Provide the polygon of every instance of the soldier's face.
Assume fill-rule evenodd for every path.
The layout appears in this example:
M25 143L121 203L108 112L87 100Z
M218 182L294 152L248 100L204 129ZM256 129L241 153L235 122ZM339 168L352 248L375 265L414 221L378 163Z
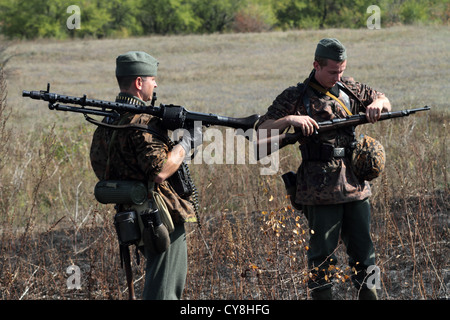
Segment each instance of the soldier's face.
M320 66L315 60L314 67L316 71L315 76L316 80L326 89L332 88L341 78L346 68L347 61L339 62L332 60L328 59L326 66Z
M145 77L147 78L143 78L140 91L141 98L142 100L147 102L152 100L154 90L157 86L156 79L155 77Z

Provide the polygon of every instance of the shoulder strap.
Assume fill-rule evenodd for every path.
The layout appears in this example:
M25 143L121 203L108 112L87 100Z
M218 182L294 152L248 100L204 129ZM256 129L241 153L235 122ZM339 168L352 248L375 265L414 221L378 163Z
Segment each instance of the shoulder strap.
M308 115L311 116L310 103L309 97L307 93L308 86L311 81L311 80L315 73L315 70L313 69L308 77L303 83L298 83L298 87L302 86L304 87L300 88L301 92L296 104L296 109L298 110L302 102L306 110Z
M364 105L360 98L344 83L342 82L338 82L338 85L345 91L353 97L358 102L360 106L364 107ZM359 113L359 108L357 108L356 111L356 113Z
M307 112L307 113L311 118L312 116L310 105L310 100L307 91L307 89L305 89L303 93L303 104Z
M109 179L110 169L110 162L111 154L113 149L113 145L115 141L117 135L117 131L113 131L108 147L108 153L106 166L104 176L104 180L108 180ZM119 126L125 119L126 121L126 118L122 118L119 123ZM85 115L86 118L90 118L89 117ZM91 118L89 119L92 119L93 121L97 121Z
M349 116L353 115L349 109L345 105L341 100L320 86L312 82L310 82L309 85L320 92L330 97L339 103L343 108Z

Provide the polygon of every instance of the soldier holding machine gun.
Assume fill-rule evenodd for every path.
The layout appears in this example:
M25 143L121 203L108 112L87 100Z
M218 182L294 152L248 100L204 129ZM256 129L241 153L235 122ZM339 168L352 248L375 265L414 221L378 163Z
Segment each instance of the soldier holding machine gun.
M198 202L195 187L189 173L189 168L183 160L190 155L190 151L202 142L202 126L217 125L246 130L254 127L259 115L253 115L242 118L235 118L206 113L188 111L184 107L175 105L154 105L156 98L155 93L158 61L145 52L131 51L116 58L116 75L120 90L115 102L69 96L50 92L50 83L45 91L23 91L22 96L47 101L50 110L84 113L86 120L98 126L93 138L91 148L91 164L99 180L93 192L100 203L114 204L117 211L114 219L120 246L121 261L125 268L130 299L135 299L129 247L135 245L136 249L144 252L147 259L146 276L143 299L180 299L184 288L187 270L187 250L184 223L198 213ZM184 133L181 139L175 143L168 137L168 130L184 129ZM101 122L87 115L105 116ZM145 104L151 100L151 105Z
M173 223L173 230L168 230L170 239L170 245L164 245L161 250L151 250L147 244L144 245L144 253L147 259L145 283L143 295L143 299L180 299L184 288L187 270L187 250L184 223L188 217L194 215L193 204L177 193L168 178L179 170L195 139L201 139L201 125L194 134L192 126L189 135L184 136L178 144L170 144L167 130L163 125L161 118L145 114L122 113L118 119L105 118L104 123L124 126L132 124L147 125L151 131L129 130L114 130L101 126L96 129L92 142L91 151L91 161L93 169L100 180L129 180L140 181L150 188L154 186L154 191L161 195L168 209L169 217ZM116 75L120 91L115 101L139 106L143 106L153 98L153 92L157 85L156 80L158 63L156 59L144 52L129 52L119 56L116 60ZM167 237L166 233L156 236ZM165 214L159 210L160 215Z

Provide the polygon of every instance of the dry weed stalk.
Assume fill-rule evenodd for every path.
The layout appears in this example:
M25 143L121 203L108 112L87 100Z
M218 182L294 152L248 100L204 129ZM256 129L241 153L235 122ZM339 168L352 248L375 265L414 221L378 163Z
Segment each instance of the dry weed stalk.
M111 207L96 205L92 192L96 180L89 165L89 148L93 127L76 124L77 117L46 112L44 117L37 117L41 109L19 117L5 104L6 86L2 75L0 109L0 299L120 299L124 298L125 278L119 262L117 241L112 222L113 211ZM377 40L386 35L386 50L377 52L377 63L387 63L386 68L369 69L366 59L352 59L354 75L369 80L377 88L393 82L396 90L387 88L398 109L406 107L417 97L409 90L426 82L425 97L442 108L423 116L364 126L364 132L380 140L388 153L386 172L372 184L372 235L375 243L377 264L381 270L382 289L379 296L383 299L435 299L448 297L449 212L448 151L447 145L449 118L442 83L434 79L446 77L445 43L438 44L445 49L429 52L429 46L445 39L446 33L438 30L400 29L377 34ZM257 165L193 165L191 170L200 193L202 233L196 232L196 225L188 225L189 271L184 298L192 299L303 299L308 297L306 283L311 271L307 266L308 231L302 213L290 211L280 175L261 177ZM299 74L309 70L297 70L287 61L295 61L295 65L309 65L308 46L314 45L318 34L298 33L240 36L215 35L210 37L162 38L152 47L165 53L165 101L194 104L201 111L221 114L224 110L238 114L263 112L280 88L299 82ZM59 44L33 43L33 61L25 54L17 57L16 70L27 75L27 90L42 86L42 71L52 68L61 78L56 80L66 84L68 73L90 82L74 81L69 88L75 95L81 92L101 98L115 94L114 79L105 80L103 75L109 70L114 53L98 56L95 50L116 48L114 41L88 42L90 49L80 43L73 47L74 66L68 66ZM354 299L349 278L352 271L346 268L347 257L342 246L335 252L339 262L334 273L339 298ZM387 81L385 70L402 66L403 56L398 41L407 41L407 36L421 41L409 59L417 68L404 68ZM280 174L297 168L301 160L296 146L280 151ZM66 268L73 264L81 268L81 290L68 290ZM140 266L133 265L136 275L136 293L142 289L144 260ZM351 45L373 59L363 36L360 42ZM349 42L361 31L342 30L342 37ZM11 118L32 129L22 132L12 125ZM268 60L274 61L281 52L286 57L282 63L266 65ZM18 96L9 97L14 106L25 107ZM196 91L186 84L186 78L196 79ZM430 70L419 79L414 73L418 68ZM14 82L13 91L23 84L25 76ZM19 51L29 53L29 43L22 43ZM428 53L432 54L435 65L429 65ZM86 53L94 63L86 67ZM192 67L193 60L202 62L201 67ZM127 44L132 45L133 39L121 39ZM408 90L401 89L408 78ZM57 124L51 129L47 126L54 120ZM256 51L255 60L247 58ZM99 87L93 88L90 83L99 83ZM403 98L398 92L409 92ZM300 39L306 46L298 47Z

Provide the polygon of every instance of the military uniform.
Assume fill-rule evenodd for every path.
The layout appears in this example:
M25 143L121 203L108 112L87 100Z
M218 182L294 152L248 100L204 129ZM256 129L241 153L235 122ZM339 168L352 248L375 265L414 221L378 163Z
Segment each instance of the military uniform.
M337 260L334 254L340 236L346 245L350 265L359 271L357 276L353 276L354 284L358 289L364 286L365 269L369 266L375 264L373 244L370 235L370 206L368 201L371 191L368 182L359 180L351 168L351 154L355 139L354 128L346 128L304 138L299 142L302 155L302 162L297 172L297 184L295 202L303 211L308 219L309 226L312 231L310 239L310 248L307 253L309 265L314 275L309 282L309 287L318 291L331 288L331 282L325 278L330 266L336 264ZM344 77L328 92L340 99L341 103L330 97L311 75L306 81L285 90L279 95L261 118L257 126L268 119L276 120L289 115L308 115L317 122L331 120L335 118L343 118L350 115L341 104L342 102L350 113L355 114L365 112L365 108L375 100L379 93L371 88L348 77Z
M136 180L144 182L153 181L155 177L161 170L166 160L169 149L168 143L150 133L137 130L114 130L99 126L94 133L91 149L91 164L96 175L101 180ZM167 180L162 183L155 185L155 189L164 199L174 223L182 224L194 214L191 202L180 197ZM169 139L167 130L162 127L160 119L147 114L125 114L115 121L102 120L103 122L115 125L121 125L134 124L147 125L162 137ZM117 97L116 102L133 101L140 104L145 103L134 97L122 93ZM112 146L110 142L114 131L116 135ZM110 154L109 165L108 164L108 154Z
M148 114L134 114L124 113L116 121L106 118L102 121L107 124L118 125L136 124L149 126L152 133L134 129L116 130L101 126L96 129L93 137L90 154L92 167L99 180L136 180L144 182L145 184L152 183L163 167L171 147L167 130L163 128L161 120ZM171 244L165 252L157 254L145 248L145 255L147 259L146 276L143 299L180 299L184 288L187 271L187 248L184 224L189 217L195 214L193 206L189 199L183 199L176 193L168 180L154 186L154 190L163 198L173 221L175 228L170 235ZM156 70L147 73L143 72L147 67L153 70L147 62L154 63L153 58L145 53L137 53L133 52L118 57L117 61L116 74L150 76L156 76ZM116 102L145 105L145 101L126 93L120 93L116 99ZM125 60L126 65L120 63Z
M359 181L351 169L349 157L329 157L325 160L327 148L332 152L332 148L342 148L349 154L355 137L352 128L326 133L316 137L301 140L303 160L309 159L303 162L298 172L296 202L303 205L335 204L364 199L371 195L370 186L366 181ZM309 115L318 122L347 117L346 112L335 100L308 86L305 93L309 100L309 113L303 103L303 96L304 82L287 89L277 97L266 113L261 117L260 124L268 119L278 119L288 115ZM342 78L342 82L358 96L364 105L359 106L359 102L349 98L353 115L365 111L364 106L369 104L377 97L378 92L350 78ZM346 93L337 85L330 90L340 97ZM322 156L324 161L318 161Z

